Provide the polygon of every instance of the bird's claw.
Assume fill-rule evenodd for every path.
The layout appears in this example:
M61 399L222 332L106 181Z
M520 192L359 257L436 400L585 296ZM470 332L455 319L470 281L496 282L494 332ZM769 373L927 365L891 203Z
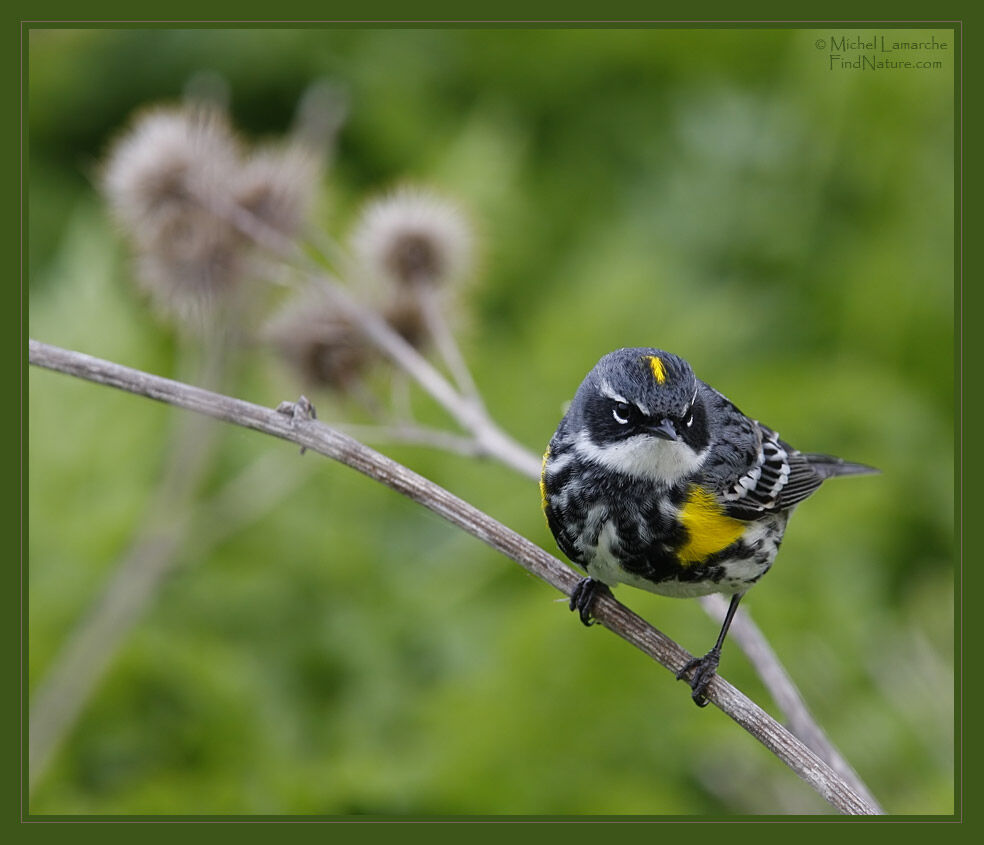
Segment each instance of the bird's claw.
M610 593L608 586L602 582L589 577L580 580L571 593L569 607L571 611L578 611L581 622L586 626L590 626L594 624L591 614L593 603L599 594Z
M687 680L692 690L692 700L700 707L706 707L709 701L705 694L707 687L715 675L719 664L720 654L716 649L712 649L704 657L691 659L676 675L676 680Z

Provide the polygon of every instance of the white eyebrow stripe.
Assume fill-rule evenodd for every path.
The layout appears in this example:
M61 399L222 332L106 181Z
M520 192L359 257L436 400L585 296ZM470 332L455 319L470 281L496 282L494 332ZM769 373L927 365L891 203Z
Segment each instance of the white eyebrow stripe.
M600 392L605 396L617 402L620 402L625 404L629 404L627 400L622 396L614 391L614 390L607 380L602 380L600 387Z
M641 403L637 402L633 404L637 405L636 406L644 416L650 416L650 413L648 407L644 406Z
M683 413L684 416L688 415L693 409L696 400L699 387L695 387L694 393L690 403L684 408ZM686 424L689 428L693 421L691 417L690 422Z

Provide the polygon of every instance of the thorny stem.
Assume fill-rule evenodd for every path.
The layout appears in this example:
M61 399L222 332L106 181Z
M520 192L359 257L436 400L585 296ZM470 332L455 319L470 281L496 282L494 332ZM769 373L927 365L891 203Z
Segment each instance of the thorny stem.
M569 596L580 579L571 569L535 545L452 494L362 444L314 420L297 419L266 408L33 340L29 342L30 363L132 392L284 439L343 463L419 503L516 561L530 572ZM764 744L840 812L850 814L878 814L878 808L870 804L837 773L784 728L721 677L716 675L707 689L707 698ZM602 595L596 602L592 613L600 623L645 652L675 674L690 660L688 652L608 595Z

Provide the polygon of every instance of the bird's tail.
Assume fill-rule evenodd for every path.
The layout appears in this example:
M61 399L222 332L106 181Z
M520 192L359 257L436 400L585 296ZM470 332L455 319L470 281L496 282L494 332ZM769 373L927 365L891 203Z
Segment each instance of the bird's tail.
M809 453L804 453L804 457L815 472L823 478L845 475L879 474L881 470L864 464L846 461L837 457L823 454Z

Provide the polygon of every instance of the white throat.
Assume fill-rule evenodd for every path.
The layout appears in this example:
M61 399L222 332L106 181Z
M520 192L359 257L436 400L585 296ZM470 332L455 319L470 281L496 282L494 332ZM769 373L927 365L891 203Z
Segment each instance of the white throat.
M682 441L670 441L644 434L635 435L611 444L598 446L591 441L586 432L581 432L574 444L575 450L582 458L626 475L651 481L659 485L671 486L700 469L706 457L706 450L698 453Z

